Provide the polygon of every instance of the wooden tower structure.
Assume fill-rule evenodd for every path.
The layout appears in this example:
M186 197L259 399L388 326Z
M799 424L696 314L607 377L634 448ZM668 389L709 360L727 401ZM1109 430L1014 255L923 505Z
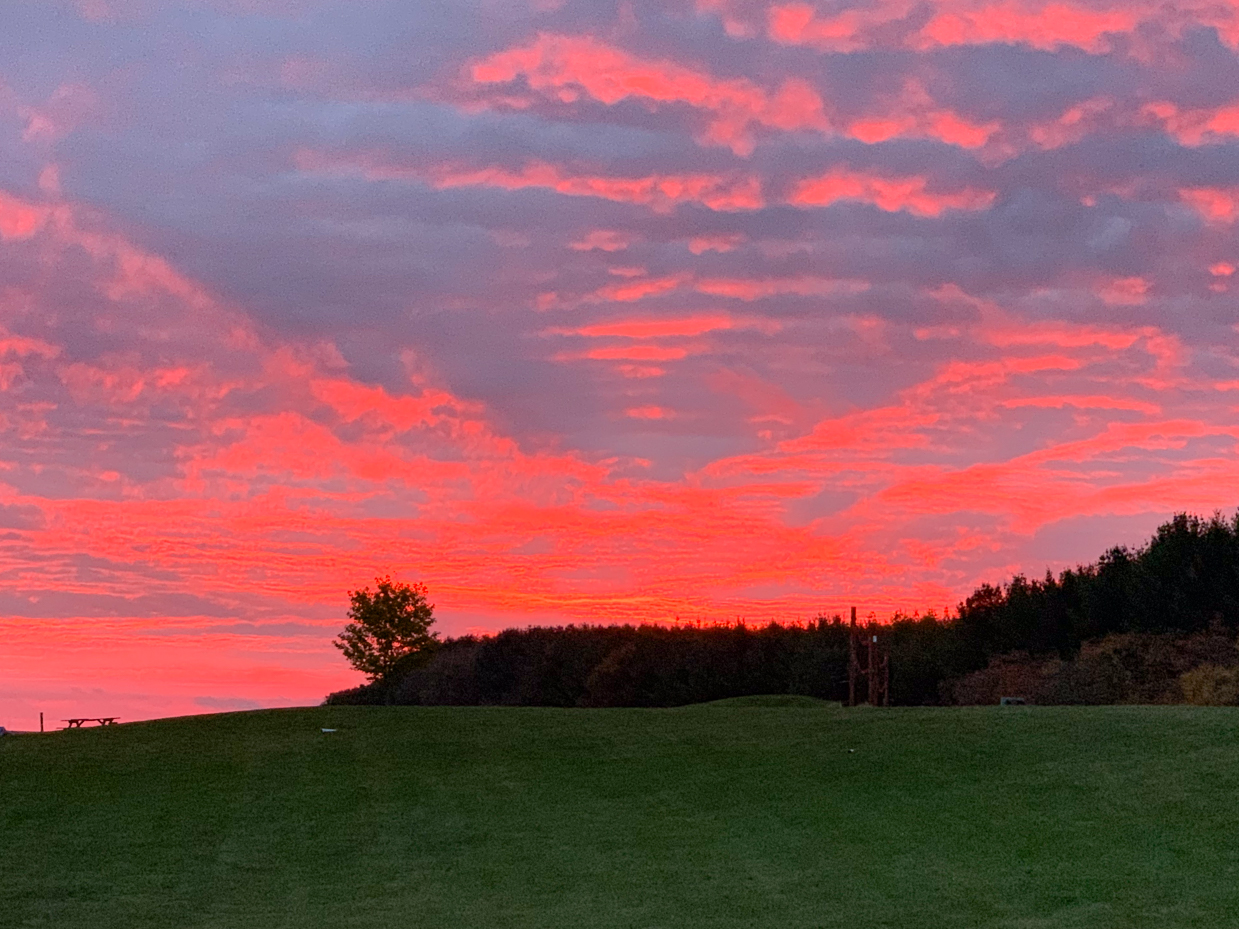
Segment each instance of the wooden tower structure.
M865 676L867 685L867 702L873 706L890 706L890 650L889 633L873 622L858 627L855 607L851 607L849 634L849 681L848 706L857 706L857 693L860 676ZM862 644L865 652L865 663L861 663L861 650Z

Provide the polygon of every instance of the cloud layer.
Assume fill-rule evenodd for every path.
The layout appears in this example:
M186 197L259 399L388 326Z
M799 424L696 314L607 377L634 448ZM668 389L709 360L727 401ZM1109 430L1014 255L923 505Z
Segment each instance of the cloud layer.
M1139 541L1172 512L1239 506L1239 303L1239 4L955 0L791 3L739 0L406 4L378 0L49 0L0 12L0 712L26 726L37 711L138 716L310 701L354 679L328 641L341 625L347 590L386 572L428 583L447 633L537 622L807 618L821 611L943 608L980 582L1090 559L1111 543Z

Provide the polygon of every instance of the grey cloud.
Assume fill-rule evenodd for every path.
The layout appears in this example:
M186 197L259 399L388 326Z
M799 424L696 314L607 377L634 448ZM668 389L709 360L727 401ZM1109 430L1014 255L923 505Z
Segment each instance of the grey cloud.
M46 522L43 512L39 507L30 505L10 504L0 504L0 528L22 530L43 528ZM12 538L21 538L19 535Z

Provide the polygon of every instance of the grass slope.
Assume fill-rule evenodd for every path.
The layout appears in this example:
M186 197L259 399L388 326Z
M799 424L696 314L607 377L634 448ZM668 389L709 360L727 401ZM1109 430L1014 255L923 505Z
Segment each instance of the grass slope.
M327 708L220 715L0 740L0 927L299 927L859 927L1012 927L1211 927L1229 925L1239 905L1239 710L1171 707L842 710L833 706L713 706L663 710L578 711L482 708Z

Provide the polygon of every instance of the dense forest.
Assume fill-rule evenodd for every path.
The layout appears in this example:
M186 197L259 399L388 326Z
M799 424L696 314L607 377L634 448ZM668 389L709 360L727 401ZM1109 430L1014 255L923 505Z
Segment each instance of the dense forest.
M1112 548L1094 563L1032 580L1018 575L1002 586L982 585L949 616L896 614L888 623L869 622L890 646L892 704L995 703L1004 694L1042 703L1174 702L1239 703L1239 518L1180 516L1161 526L1145 546ZM841 616L820 617L806 624L635 625L514 629L488 636L444 640L431 655L372 684L330 695L328 703L457 704L570 706L672 706L742 695L788 693L842 701L847 695L849 630Z

